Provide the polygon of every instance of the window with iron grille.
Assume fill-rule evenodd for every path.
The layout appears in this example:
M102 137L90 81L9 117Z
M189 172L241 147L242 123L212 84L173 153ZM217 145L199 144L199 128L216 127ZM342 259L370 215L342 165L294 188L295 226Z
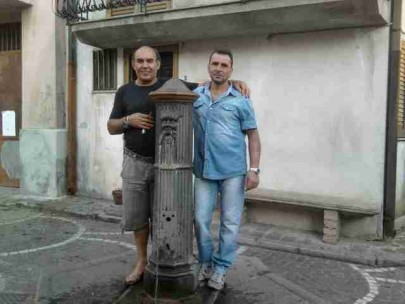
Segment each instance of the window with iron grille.
M398 137L401 138L405 138L405 41L401 41L400 70L399 74L398 93L397 116L397 121Z
M104 49L104 50L93 51L93 90L97 91L116 90L117 86L117 49Z
M19 23L8 23L6 24L0 24L0 52L10 51L21 50L21 24Z

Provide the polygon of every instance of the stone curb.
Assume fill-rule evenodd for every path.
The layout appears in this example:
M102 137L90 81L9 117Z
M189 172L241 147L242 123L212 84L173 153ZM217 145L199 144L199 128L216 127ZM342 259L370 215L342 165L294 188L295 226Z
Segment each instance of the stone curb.
M13 204L18 207L22 207L37 210L41 212L46 212L62 216L73 216L78 218L87 219L98 220L111 223L120 223L121 219L120 217L105 214L104 212L96 212L92 213L88 212L81 212L73 210L65 209L56 209L54 205L52 205L55 200L48 200L45 202L31 202L33 201L27 202L27 197L22 197L20 198L14 198L7 201L7 203ZM1 197L0 200L1 203Z
M241 234L237 244L250 247L257 247L266 249L303 255L352 263L371 266L386 267L390 267L405 266L405 255L401 254L401 257L390 257L386 254L382 253L369 254L352 252L339 252L328 250L323 250L306 247L299 244L285 243L275 240L263 240L259 237L255 238L246 237ZM115 216L106 214L101 210L93 212L80 212L75 210L65 209L56 209L54 204L55 200L50 200L40 202L37 198L25 197L8 197L7 201L0 197L0 202L5 202L9 204L14 204L18 207L22 207L34 209L42 212L46 212L61 215L67 215L85 219L90 219L119 224L122 218ZM27 202L27 198L36 202ZM337 244L335 250L339 250ZM56 201L61 203L61 200ZM214 239L218 240L216 236Z
M244 239L240 239L237 244L252 247L257 247L266 249L279 251L326 259L352 263L370 266L387 267L392 267L405 266L405 257L403 254L401 258L394 258L384 257L384 254L380 254L376 253L376 255L355 253L352 252L342 253L316 249L305 247L301 245L286 244L275 241L263 241Z

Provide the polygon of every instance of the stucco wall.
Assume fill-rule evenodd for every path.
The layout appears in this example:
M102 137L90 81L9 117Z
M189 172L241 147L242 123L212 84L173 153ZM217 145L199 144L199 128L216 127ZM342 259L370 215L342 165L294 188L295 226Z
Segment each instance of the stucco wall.
M23 64L22 81L23 88L22 93L22 128L59 128L64 127L64 116L59 114L65 112L64 106L65 62L64 41L65 22L53 14L50 3L46 1L33 1L33 6L27 8L23 10L21 19L22 25L22 60Z
M110 136L106 126L113 104L114 96L114 92L98 93L93 94L92 87L92 56L93 48L80 43L78 43L78 48L77 83L80 84L77 88L77 94L78 110L77 115L78 161L78 189L79 193L96 197L111 198L111 191L116 188L121 187L121 180L120 176L122 163L122 149L123 143L121 135ZM123 73L122 50L119 50L119 63L118 73L119 77L117 82L119 87L123 82Z
M54 14L50 3L46 1L32 0L33 5L22 10L21 14L22 34L22 128L20 132L20 142L19 146L21 165L21 191L35 195L57 197L66 193L65 170L66 162L66 147L67 143L65 125L65 93L66 75L65 22Z
M181 78L187 76L187 80L199 80L208 78L206 69L209 52L216 47L229 48L234 51L235 61L233 78L246 80L251 88L262 140L262 164L261 187L285 191L326 195L355 200L359 207L380 209L383 199L383 182L388 51L388 28L331 31L325 32L264 37L237 38L225 40L195 41L182 43L180 47L179 74ZM108 135L106 124L113 102L113 94L92 94L91 48L79 44L78 51L78 90L79 192L110 198L111 190L121 185L120 174L122 157L122 137ZM118 65L122 72L122 59Z
M314 33L274 36L267 39L263 37L208 41L185 42L180 49L179 76L195 80L207 78L206 67L209 53L215 48L229 48L233 50L235 58L233 78L246 80L252 89L252 97L256 111L262 142L262 164L261 187L277 190L335 196L357 201L357 207L380 209L383 199L383 186L388 49L388 28L331 31Z

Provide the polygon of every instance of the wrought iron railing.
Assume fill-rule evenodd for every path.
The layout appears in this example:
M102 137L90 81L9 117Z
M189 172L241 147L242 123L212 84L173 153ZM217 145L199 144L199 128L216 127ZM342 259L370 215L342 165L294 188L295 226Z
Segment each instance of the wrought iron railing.
M141 11L146 13L147 4L157 2L163 2L167 0L54 0L54 10L55 14L61 18L65 19L69 21L78 21L87 20L89 16L89 13L110 9L119 8L137 5L140 5Z

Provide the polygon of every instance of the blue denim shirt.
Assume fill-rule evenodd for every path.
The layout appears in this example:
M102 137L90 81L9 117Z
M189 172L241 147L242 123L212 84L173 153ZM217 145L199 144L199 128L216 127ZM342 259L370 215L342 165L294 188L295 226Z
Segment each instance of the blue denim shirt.
M211 98L210 85L208 82L204 87L199 87L193 91L197 93L201 96L193 103L194 148L194 173L196 177L217 180L225 179L240 175L246 174L247 169L246 154L245 130L253 129L257 128L255 116L251 100L243 96L231 85L228 90L214 103Z

